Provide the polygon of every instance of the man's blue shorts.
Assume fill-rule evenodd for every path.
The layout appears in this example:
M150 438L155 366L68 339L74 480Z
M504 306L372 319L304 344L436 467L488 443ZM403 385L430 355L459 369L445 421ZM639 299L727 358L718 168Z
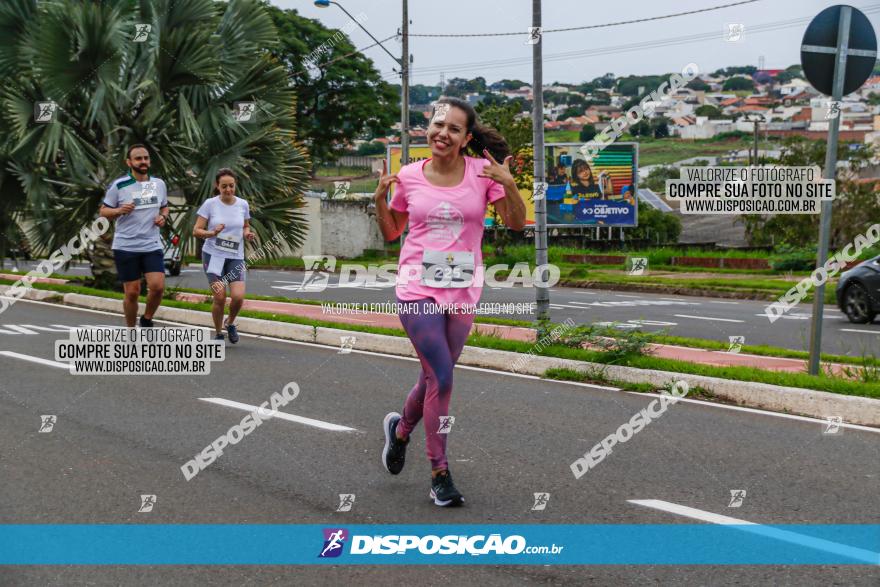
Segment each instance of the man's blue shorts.
M140 280L143 274L154 272L165 273L164 258L163 250L159 249L148 252L134 252L114 249L113 252L119 280L124 283L125 282Z

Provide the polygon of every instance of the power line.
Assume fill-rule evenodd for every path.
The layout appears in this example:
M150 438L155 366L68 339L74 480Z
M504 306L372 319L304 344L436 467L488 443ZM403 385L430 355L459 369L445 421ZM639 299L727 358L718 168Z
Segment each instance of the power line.
M718 10L726 8L758 2L759 0L742 0L742 1L690 11L626 21L622 21L593 25L575 27L551 29L542 29L542 34L583 30L619 26L624 25L665 19ZM465 34L416 34L410 33L409 37L432 37L436 38L447 37L479 37L502 36L521 36L525 34L523 30L515 32L491 33Z
M676 37L594 49L565 52L547 55L543 61L547 62L590 57L608 54L635 51L653 48L678 45L717 39L721 36L719 32L714 31L680 37ZM513 58L451 65L452 64L428 67L414 70L412 75L426 76L442 71L447 73L475 69L492 69L510 67L524 64L531 61L530 57ZM802 25L810 21L812 17L803 17L794 19L761 24L747 29L752 33L770 32ZM874 13L880 10L880 4L873 4L860 8L867 13ZM394 74L385 73L382 77L389 77Z
M318 68L321 69L333 63L352 56L356 55L373 47L380 45L380 44L399 36L398 34L395 34L363 48L335 58L323 63L314 65Z

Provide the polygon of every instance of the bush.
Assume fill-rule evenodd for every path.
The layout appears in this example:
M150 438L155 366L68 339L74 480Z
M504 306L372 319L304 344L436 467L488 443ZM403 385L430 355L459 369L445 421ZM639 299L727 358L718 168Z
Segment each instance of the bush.
M581 325L560 335L559 342L564 345L573 348L583 348L584 344L593 349L605 353L609 363L614 363L635 356L645 355L649 338L648 334L636 330L620 331L612 326Z

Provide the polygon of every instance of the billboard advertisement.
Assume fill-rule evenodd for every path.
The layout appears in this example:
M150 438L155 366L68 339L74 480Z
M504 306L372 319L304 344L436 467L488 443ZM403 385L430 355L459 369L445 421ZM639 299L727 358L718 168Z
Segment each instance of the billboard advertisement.
M581 143L550 143L545 146L548 226L607 226L624 227L637 225L637 204L636 191L637 169L637 143L623 143L606 146L589 164L579 150ZM399 145L388 146L388 173L398 173L401 167L401 151ZM520 189L520 192L526 204L527 214L527 226L534 226L535 214L531 190ZM431 157L430 147L424 145L410 146L410 162L422 161ZM493 210L487 210L486 225L493 226Z
M620 143L607 146L589 162L579 151L580 143L546 144L547 221L549 226L603 226L628 227L637 226L638 215L637 190L637 143Z

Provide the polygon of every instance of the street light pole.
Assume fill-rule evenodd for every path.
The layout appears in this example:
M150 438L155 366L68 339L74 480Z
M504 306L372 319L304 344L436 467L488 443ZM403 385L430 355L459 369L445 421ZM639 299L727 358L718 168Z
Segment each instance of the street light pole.
M402 82L401 113L401 165L407 164L409 160L409 138L408 134L409 102L409 61L408 36L408 0L402 0L403 20L401 32L402 36L402 58L396 57L374 36L338 2L331 0L314 0L314 6L321 8L325 8L332 4L338 7L352 20L392 58L397 62L401 69Z
M409 53L408 30L409 19L408 16L408 0L402 0L402 15L403 19L401 32L402 36L402 45L401 74L402 78L401 89L402 93L401 100L401 167L409 163Z
M532 0L532 27L536 30L539 37L537 42L533 44L533 109L532 113L533 123L533 139L534 183L545 182L545 161L543 109L542 32L542 9L541 0ZM535 212L535 236L536 264L540 267L546 267L548 260L548 256L546 197L534 200ZM538 320L549 320L550 316L549 305L549 287L536 287L536 311ZM547 283L547 270L543 269L542 282Z

